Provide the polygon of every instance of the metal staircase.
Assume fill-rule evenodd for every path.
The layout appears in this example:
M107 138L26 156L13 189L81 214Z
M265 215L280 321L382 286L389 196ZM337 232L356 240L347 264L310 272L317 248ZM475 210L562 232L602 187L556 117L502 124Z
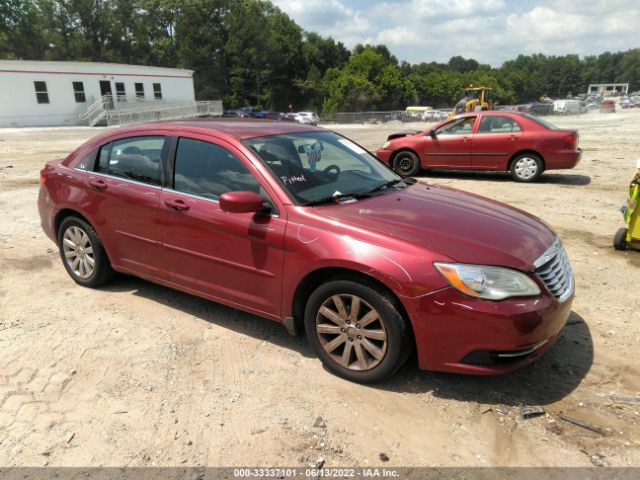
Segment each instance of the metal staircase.
M222 101L201 101L173 102L161 100L147 100L136 97L117 97L116 103L111 95L105 95L90 104L80 118L87 121L90 126L104 125L109 126L118 126L156 121L209 116L221 116L223 112Z

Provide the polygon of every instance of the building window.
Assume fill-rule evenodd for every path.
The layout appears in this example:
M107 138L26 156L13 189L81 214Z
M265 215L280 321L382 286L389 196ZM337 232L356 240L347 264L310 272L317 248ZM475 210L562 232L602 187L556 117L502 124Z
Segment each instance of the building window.
M74 94L75 99L76 103L86 103L86 99L85 94L83 82L72 82Z
M144 99L145 96L144 91L144 87L143 83L135 83L135 85L136 97Z
M122 102L126 102L126 93L125 84L122 82L116 82L115 84L117 101Z
M159 83L153 83L154 98L160 100L162 99L162 95L161 84Z
M34 84L37 101L38 104L50 104L49 99L46 82L42 81L34 81Z

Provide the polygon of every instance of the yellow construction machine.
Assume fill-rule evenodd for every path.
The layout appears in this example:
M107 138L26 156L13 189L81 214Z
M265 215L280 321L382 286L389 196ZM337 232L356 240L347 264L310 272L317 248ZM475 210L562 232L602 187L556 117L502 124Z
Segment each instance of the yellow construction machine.
M458 101L454 108L454 114L482 110L492 110L496 104L491 95L492 88L488 87L475 87L471 86L465 90L465 94L463 98Z

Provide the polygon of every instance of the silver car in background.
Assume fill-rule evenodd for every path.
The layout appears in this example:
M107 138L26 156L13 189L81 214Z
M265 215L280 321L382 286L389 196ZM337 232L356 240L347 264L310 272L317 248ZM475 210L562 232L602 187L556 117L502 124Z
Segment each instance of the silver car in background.
M319 121L318 115L314 112L298 112L296 115L296 119L299 123L313 125L317 125Z

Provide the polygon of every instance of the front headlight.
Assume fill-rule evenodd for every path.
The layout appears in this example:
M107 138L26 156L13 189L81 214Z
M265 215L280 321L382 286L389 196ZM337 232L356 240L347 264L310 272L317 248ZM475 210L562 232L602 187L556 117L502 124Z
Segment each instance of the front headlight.
M501 300L513 297L534 296L540 294L540 289L536 283L523 273L507 268L487 266L449 263L434 263L434 265L453 287L462 293L472 297L490 300Z
M386 141L383 145L382 148L384 149L388 148L391 144L391 142L390 141Z

